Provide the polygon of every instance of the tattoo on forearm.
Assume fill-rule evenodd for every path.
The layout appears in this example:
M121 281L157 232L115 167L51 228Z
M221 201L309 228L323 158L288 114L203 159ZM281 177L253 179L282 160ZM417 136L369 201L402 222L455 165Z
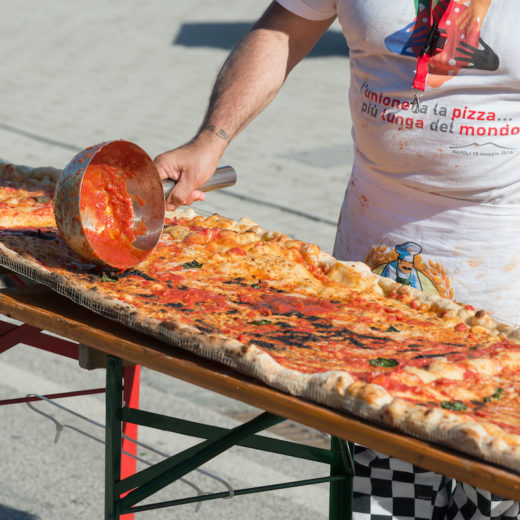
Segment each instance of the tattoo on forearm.
M218 137L224 140L229 140L229 136L226 131L221 128L217 129L216 125L208 124L203 128L210 131Z

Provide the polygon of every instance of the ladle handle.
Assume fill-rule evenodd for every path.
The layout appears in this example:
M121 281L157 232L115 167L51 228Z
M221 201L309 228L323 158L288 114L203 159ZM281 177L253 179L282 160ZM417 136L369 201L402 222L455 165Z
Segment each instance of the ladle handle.
M207 192L232 186L236 183L237 177L236 171L230 166L223 166L218 168L217 168L212 177L204 184L198 188L200 191ZM165 200L167 199L177 182L169 178L162 181Z

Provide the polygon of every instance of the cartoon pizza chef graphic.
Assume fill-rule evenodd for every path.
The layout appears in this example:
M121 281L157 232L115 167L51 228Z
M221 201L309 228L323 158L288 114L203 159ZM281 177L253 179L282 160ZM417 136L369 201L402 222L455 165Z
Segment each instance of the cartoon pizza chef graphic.
M442 263L436 258L422 258L421 253L425 251L421 245L411 240L391 246L380 243L373 246L366 257L365 262L375 274L390 278L399 283L413 287L429 294L434 294L454 300L454 292L451 279Z
M438 26L443 40L443 51L434 55L428 65L427 85L433 88L438 88L458 73L461 68L473 68L490 71L497 70L499 65L499 58L493 50L483 39L481 35L481 29L492 0L451 0L451 6L449 0L415 0L417 17L402 29L388 36L385 40L386 47L391 51L401 55L414 57L418 56L430 29L430 12L432 8L432 1L434 10L450 9L447 18Z
M404 285L408 285L420 290L422 290L422 286L416 269L414 265L414 258L422 251L422 247L420 245L413 242L406 242L396 246L395 251L397 254L397 259L387 263L382 272L381 271L381 276L390 278Z

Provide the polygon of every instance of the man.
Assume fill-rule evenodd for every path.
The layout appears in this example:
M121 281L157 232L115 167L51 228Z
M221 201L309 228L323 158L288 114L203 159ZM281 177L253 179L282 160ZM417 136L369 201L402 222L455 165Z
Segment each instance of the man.
M520 17L520 2L509 0L280 0L273 2L228 58L217 78L202 125L192 141L155 158L161 177L179 181L168 200L169 209L205 198L197 188L210 178L230 141L273 99L291 70L307 54L337 16L350 47L351 84L349 92L355 149L353 170L340 215L334 250L336 258L365 261L373 250L391 250L413 239L423 246L423 260L445 276L457 300L489 309L499 320L520 324L520 277L515 273L520 251L520 145L520 70L514 42L519 39L514 21ZM519 504L461 483L452 483L448 479L371 450L357 447L354 509L357 520L405 518L494 519L520 520ZM401 279L406 282L411 260L404 258L400 262Z

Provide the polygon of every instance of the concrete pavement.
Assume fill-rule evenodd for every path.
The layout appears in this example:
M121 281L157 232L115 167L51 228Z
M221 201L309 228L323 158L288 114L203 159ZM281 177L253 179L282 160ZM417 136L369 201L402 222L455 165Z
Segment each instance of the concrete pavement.
M3 51L0 99L0 158L20 165L63 167L78 150L105 140L123 138L136 142L153 156L189 139L200 123L215 74L235 41L263 11L267 3L250 0L187 0L142 2L135 0L72 2L65 0L1 0L0 40ZM233 141L222 161L235 167L240 178L235 188L210 194L201 208L233 218L248 216L267 229L276 229L331 251L336 221L353 156L347 107L348 61L344 42L336 23L307 58L294 70L272 105ZM2 458L0 481L0 520L67 519L88 520L102 516L103 470L103 447L67 428L55 446L53 423L22 405L0 408L0 451ZM85 372L68 360L20 346L0 356L0 398L98 386L103 384L103 371ZM140 514L137 518L274 518L327 518L327 486L319 486L204 504L198 514L192 506ZM142 406L195 420L199 419L225 426L235 423L229 411L250 411L245 405L151 372L143 371ZM272 457L238 449L206 467L237 487L325 474L320 466L290 460L282 466ZM69 399L65 405L103 421L102 397ZM172 454L189 441L143 430L142 438ZM188 476L206 491L221 489L202 475ZM179 484L161 497L192 492L186 485Z

